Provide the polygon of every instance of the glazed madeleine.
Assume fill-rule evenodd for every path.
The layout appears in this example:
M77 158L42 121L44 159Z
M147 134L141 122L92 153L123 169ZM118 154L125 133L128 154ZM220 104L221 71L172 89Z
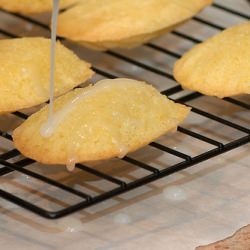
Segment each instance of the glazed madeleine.
M39 162L50 164L68 164L91 161L108 159L114 157L121 157L146 145L160 136L171 130L175 130L179 124L185 119L191 109L183 105L174 103L161 94L154 88L146 83L128 79L107 79L85 88L81 89L76 89L58 98L55 102L55 113L51 122L47 123L48 115L48 105L30 117L19 127L14 131L13 136L15 146L22 154Z

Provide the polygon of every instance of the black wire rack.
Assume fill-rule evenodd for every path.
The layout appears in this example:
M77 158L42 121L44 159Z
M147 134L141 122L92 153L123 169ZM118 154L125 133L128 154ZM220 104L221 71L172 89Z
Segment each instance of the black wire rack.
M84 191L66 184L62 181L56 180L45 173L38 173L35 168L30 168L30 166L36 163L32 160L24 157L17 159L21 155L13 146L5 152L0 154L0 174L2 179L12 173L18 173L33 178L50 187L58 189L71 196L77 197L77 201L73 204L67 204L62 194L58 201L63 203L63 208L57 209L46 209L42 206L37 205L35 201L30 201L4 189L0 189L0 196L4 199L43 217L51 219L59 218L116 196L147 184L153 181L185 169L241 146L250 142L250 132L249 119L244 125L233 117L226 117L216 114L205 108L201 108L195 104L204 98L210 98L210 100L218 102L223 107L222 103L226 103L234 106L249 115L250 104L246 100L242 100L238 98L225 98L222 100L212 97L205 97L201 94L196 92L188 92L182 89L176 82L174 85L162 90L162 94L180 103L190 106L192 109L192 114L200 117L207 123L214 122L224 130L230 129L234 131L239 132L240 136L226 141L216 139L212 136L202 132L197 132L194 127L184 126L178 126L178 132L186 137L184 143L188 144L188 138L196 139L197 143L201 142L211 146L210 148L201 153L195 155L191 155L157 141L153 142L148 146L161 153L176 157L179 161L173 165L165 161L160 169L153 164L143 161L132 154L116 161L125 163L124 168L131 165L135 169L139 169L144 171L144 176L128 181L109 173L103 168L102 170L83 164L77 164L77 170L84 174L93 176L99 180L103 180L113 186L108 190L98 187L98 193L94 194L90 192ZM160 69L136 58L131 57L125 53L113 51L99 52L99 56L103 55L107 55L127 64L137 67L145 71L169 80L174 81L172 74ZM48 25L38 20L33 17L1 10L0 14L8 15L48 31L49 29ZM181 53L173 51L165 47L152 43L149 43L143 46L164 56L170 56L175 60L181 57ZM210 7L226 13L226 14L242 18L242 20L249 20L250 16L222 5L215 3ZM196 44L202 40L180 31L172 31L171 34L175 36L180 42L185 41ZM191 20L214 30L219 31L225 29L219 24L208 21L200 17L195 17ZM97 64L92 67L98 75L107 78L115 78L119 76L107 69L104 69ZM14 38L21 36L8 29L0 28L0 33L2 37ZM0 137L7 141L12 141L11 132L0 131ZM24 120L29 116L23 112L14 112L13 115L19 119ZM46 189L43 191L49 200L50 195L46 193Z

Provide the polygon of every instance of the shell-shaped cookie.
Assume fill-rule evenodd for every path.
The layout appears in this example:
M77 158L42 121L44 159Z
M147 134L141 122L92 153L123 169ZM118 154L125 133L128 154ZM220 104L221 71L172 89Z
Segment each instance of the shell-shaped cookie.
M53 7L53 0L0 0L0 8L13 12L17 12L26 14L27 13L39 13L51 11ZM79 0L60 0L59 3L60 8L65 8L70 6L77 2Z
M250 22L246 22L227 29L204 42L196 46L184 55L181 59L177 61L174 67L174 75L177 81L185 88L197 91L206 95L216 96L221 98L241 94L250 94L250 26Z
M128 48L137 46L172 29L177 25L192 17L204 7L212 3L212 0L137 0L86 0L81 0L78 4L59 15L58 30L59 35L80 43L84 45L95 49L104 50L109 48L122 47Z
M107 159L114 157L121 157L147 144L168 131L176 129L179 123L183 121L191 109L183 105L175 103L159 93L155 88L143 82L127 79L108 79L100 81L94 85L81 89L76 89L58 98L55 102L55 113L51 121L47 124L48 114L48 105L30 117L19 127L13 132L13 137L16 148L26 156L40 162L48 164L68 164L74 162L82 162Z
M18 39L12 39L0 40L0 113L10 112L34 106L43 103L49 99L49 89L50 83L49 79L50 71L50 39L40 38L22 38ZM90 78L93 74L88 63L81 60L71 51L58 42L56 46L55 69L55 95L58 96L70 90L76 86Z

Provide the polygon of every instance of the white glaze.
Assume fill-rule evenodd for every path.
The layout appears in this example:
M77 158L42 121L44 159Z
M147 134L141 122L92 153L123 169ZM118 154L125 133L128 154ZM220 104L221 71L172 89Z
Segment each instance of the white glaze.
M122 224L127 225L125 224L130 224L132 223L132 219L128 214L122 213L118 213L120 214L116 214L113 218L113 222L117 224Z
M128 79L121 79L111 80L107 79L105 80L99 81L98 83L94 85L89 87L86 91L83 92L78 95L71 100L58 111L54 113L52 119L47 123L42 126L41 131L41 135L45 137L49 137L53 134L56 129L67 116L69 114L73 111L76 106L77 103L102 91L111 87L119 85L119 82L122 82L122 87L125 88L128 86L134 85L137 83Z
M166 187L163 191L162 193L164 198L168 200L177 201L182 201L187 199L187 195L183 189L177 186L173 186L169 187Z
M51 45L50 64L50 95L49 110L48 123L50 123L52 119L53 115L54 97L54 89L55 71L55 59L56 41L57 25L57 21L59 9L59 0L53 0L53 4L52 21L51 40Z
M77 156L76 158L78 148L80 147L80 140L82 140L82 138L77 132L73 138L72 138L71 142L67 148L68 158L67 162L66 167L69 172L73 172L75 168L75 166L78 161Z
M83 225L80 219L74 218L73 216L69 216L69 217L59 219L57 225L58 226L60 230L65 231L63 232L75 233L79 232L83 230Z
M125 154L126 156L129 150L128 147L124 144L120 143L122 142L117 142L116 145L119 151L119 153L118 158L123 159L121 158L125 157Z
M73 172L75 168L76 163L76 159L73 157L68 159L68 164L67 162L66 167L69 172Z
M88 126L85 124L84 124L79 127L74 129L72 129L76 132L72 137L69 144L68 145L67 150L68 158L66 166L68 171L72 172L73 171L74 171L76 163L80 162L79 161L77 157L78 153L77 152L80 147L82 142L85 138L85 135L81 134L81 132L82 128L86 129L84 133L84 134L89 133Z

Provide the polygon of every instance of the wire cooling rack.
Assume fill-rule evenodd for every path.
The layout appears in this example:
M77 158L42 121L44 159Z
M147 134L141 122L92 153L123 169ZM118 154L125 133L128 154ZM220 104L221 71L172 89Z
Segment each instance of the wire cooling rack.
M147 184L153 181L190 167L250 142L250 110L249 96L219 99L212 97L206 97L198 93L184 90L174 81L169 64L173 65L174 61L181 57L182 52L177 51L159 41L147 44L138 49L128 51L124 50L115 50L104 52L98 52L90 51L72 44L68 41L63 40L69 47L73 47L75 51L93 64L93 68L97 74L96 78L114 78L124 76L142 79L149 79L163 94L176 101L192 107L190 118L183 126L179 126L176 133L161 138L135 153L130 154L122 159L116 159L95 165L85 164L77 164L77 175L83 177L79 186L74 181L75 175L62 170L62 167L42 166L30 159L24 157L13 147L12 142L11 130L0 128L1 145L0 150L0 195L3 199L20 206L46 218L52 219L59 218L116 196ZM0 35L4 38L12 38L30 35L32 29L36 35L45 32L48 37L49 26L37 17L7 12L1 9L0 18L7 16L9 20L15 20L5 27L0 27ZM175 43L183 44L188 43L190 47L202 41L197 35L199 29L195 32L188 32L178 29L165 36L173 42L168 45ZM249 20L250 16L223 5L215 3L208 11L219 11L229 19L234 18ZM211 30L215 33L224 29L224 26L219 23L208 21L201 16L192 18L193 27L200 27ZM15 122L19 123L28 117L31 111L14 112L6 118L2 118L6 121L10 118L10 123ZM13 184L19 180L21 175L25 182L17 184L17 188L22 189L27 192L12 192L7 186L6 179ZM191 151L187 149L199 145L206 145L203 149ZM45 200L47 205L55 202L58 206L46 206L39 200ZM123 172L129 169L130 173L129 178L123 177ZM147 159L149 155L156 155L157 160ZM26 180L30 183L31 187L26 187ZM64 181L66 177L71 178L70 182ZM108 165L112 165L112 171L109 169ZM17 28L16 23L22 24ZM52 175L48 170L52 168ZM166 65L167 60L172 62ZM24 26L26 31L21 31ZM7 146L2 148L2 144ZM141 170L143 174L138 174ZM199 121L199 124L193 121ZM56 193L61 195L52 195Z

